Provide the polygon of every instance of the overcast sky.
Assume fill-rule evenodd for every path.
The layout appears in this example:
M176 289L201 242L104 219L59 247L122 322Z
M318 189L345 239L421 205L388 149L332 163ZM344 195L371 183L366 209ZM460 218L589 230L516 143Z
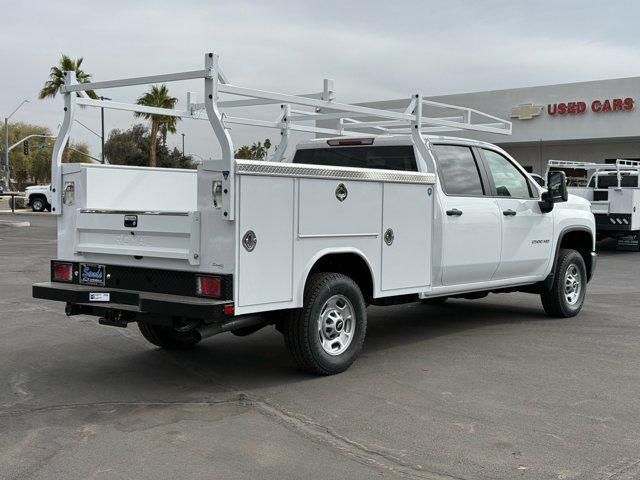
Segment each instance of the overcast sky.
M55 100L37 101L37 93L62 52L74 57L84 56L84 69L99 80L201 69L205 51L216 51L221 57L223 69L233 84L290 93L321 91L322 78L334 78L338 101L348 102L404 98L415 92L432 95L640 75L640 39L638 23L640 3L633 1L488 1L332 1L165 0L145 1L34 1L12 2L2 0L0 114L7 115L24 97L31 100L11 119L47 125L54 131L62 118L62 99L58 96ZM217 146L207 123L187 120L180 123L178 133L186 133L186 151L206 158L216 155ZM269 136L276 138L279 133L235 128L232 133L236 146ZM202 100L202 82L171 83L170 90L183 106L187 91L196 91ZM99 92L116 100L133 101L145 90L143 86ZM105 129L129 127L134 121L131 114L108 111ZM99 152L99 139L78 125L71 138L88 142L94 155ZM77 118L98 132L100 127L99 113L93 109L83 109ZM170 146L182 143L179 134L169 139ZM260 114L275 117L276 110Z

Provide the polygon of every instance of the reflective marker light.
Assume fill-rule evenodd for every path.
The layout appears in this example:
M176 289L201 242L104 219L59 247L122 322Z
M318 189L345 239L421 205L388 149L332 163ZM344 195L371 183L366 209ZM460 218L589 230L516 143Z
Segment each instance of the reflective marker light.
M221 279L218 277L214 277L196 276L196 294L200 296L215 297L221 297Z
M69 263L54 263L53 267L54 279L55 281L66 282L73 282L73 264Z
M234 305L232 304L227 304L223 306L223 312L224 314L229 316L234 315Z

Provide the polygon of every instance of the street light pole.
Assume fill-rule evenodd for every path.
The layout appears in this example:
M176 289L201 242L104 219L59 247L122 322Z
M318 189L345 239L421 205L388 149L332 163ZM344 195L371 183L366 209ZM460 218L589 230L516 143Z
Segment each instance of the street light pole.
M4 180L4 186L5 190L9 191L10 187L10 178L9 155L8 132L8 121L17 111L24 103L28 103L29 99L25 99L14 109L12 113L7 116L4 120L4 140L3 163L2 161Z
M182 133L182 155L184 158L185 154L185 133Z

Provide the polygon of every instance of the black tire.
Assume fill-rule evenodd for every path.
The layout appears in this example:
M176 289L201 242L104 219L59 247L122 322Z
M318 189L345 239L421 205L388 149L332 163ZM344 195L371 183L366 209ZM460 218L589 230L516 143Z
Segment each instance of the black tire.
M580 253L571 249L562 249L559 251L554 274L553 283L550 289L544 288L541 297L543 307L545 311L549 316L559 318L568 318L577 315L580 311L583 305L585 297L587 284L587 274L584 260ZM569 287L567 277L569 269L573 269L573 271L578 273L579 292L575 296L575 301L570 301L570 298L574 296L572 292L567 292Z
M287 348L297 366L304 371L320 375L332 375L345 371L356 359L361 351L366 333L367 323L366 305L361 291L356 283L348 276L337 273L317 273L310 277L305 288L304 305L301 309L292 310L282 321L282 330ZM341 353L339 348L332 355L323 346L324 341L328 344L332 342L328 329L320 328L320 323L324 317L329 322L331 301L340 309L340 301L350 313L351 323L346 318L339 328L341 316L334 322L335 328L333 332L346 332L349 325L352 337L348 343L344 342L345 349ZM335 344L339 344L338 337Z
M41 197L35 197L31 202L31 206L33 211L36 212L41 212L45 210L46 208L47 203L45 199Z
M154 345L167 349L186 349L194 346L200 341L200 337L195 331L181 332L177 331L171 327L156 325L148 323L138 322L138 327L144 338Z
M447 301L449 297L445 296L442 297L428 298L421 299L421 303L427 305L441 305L443 304Z

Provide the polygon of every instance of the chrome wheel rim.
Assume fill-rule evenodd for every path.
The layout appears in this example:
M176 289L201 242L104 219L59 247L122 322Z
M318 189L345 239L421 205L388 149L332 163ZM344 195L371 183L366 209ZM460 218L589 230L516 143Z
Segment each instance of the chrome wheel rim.
M33 205L36 210L39 210L43 209L43 205L42 201L38 200L34 200Z
M318 320L318 332L320 343L324 351L331 355L340 355L348 348L352 341L355 333L355 317L353 307L351 303L345 296L338 294L331 297L325 302L320 312Z
M565 273L564 286L564 293L566 301L570 305L575 305L580 299L582 287L582 276L578 267L574 264L570 264Z

